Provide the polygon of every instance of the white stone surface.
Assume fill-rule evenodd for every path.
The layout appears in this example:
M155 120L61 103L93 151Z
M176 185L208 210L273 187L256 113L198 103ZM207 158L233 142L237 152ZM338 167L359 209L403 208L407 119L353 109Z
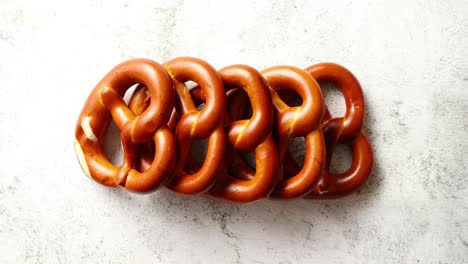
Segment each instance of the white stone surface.
M35 1L1 0L0 8L0 263L468 263L468 2L464 0L432 1L298 1L106 1L102 0L70 1L49 0ZM245 206L224 204L201 197L181 197L163 190L144 197L106 188L93 183L84 175L74 154L74 129L78 115L90 91L103 75L120 61L136 57L146 57L162 62L180 56L197 56L218 68L237 62L260 68L281 64L305 67L321 61L334 61L351 69L360 80L366 97L367 111L366 124L375 152L375 170L369 183L361 192L340 200L326 201L299 200L283 202L265 201Z

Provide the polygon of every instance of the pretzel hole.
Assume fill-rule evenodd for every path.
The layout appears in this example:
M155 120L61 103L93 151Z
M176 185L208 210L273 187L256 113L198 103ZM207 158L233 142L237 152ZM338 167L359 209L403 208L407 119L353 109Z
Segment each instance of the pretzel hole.
M252 107L249 103L249 105L242 108L241 108L239 113L234 112L230 113L230 121L232 122L242 120L247 120L252 118L253 112Z
M154 160L156 146L155 146L154 142L147 142L149 143L139 144L137 146L137 152L138 150L136 161L134 167L134 169L141 173L143 173L149 169Z
M350 146L345 144L338 144L333 146L330 164L330 173L337 174L343 173L347 171L351 167L352 163L352 150Z
M185 88L190 91L192 98L193 101L198 110L199 111L203 109L205 105L205 102L204 93L199 84L193 81L189 80L184 83ZM194 91L194 88L198 88L196 89Z
M205 161L207 153L208 147L208 143L209 139L203 139L199 140L193 140L191 143L190 150L190 154L189 158L190 160L188 163L196 166L191 166L189 165L187 169L189 173L195 173L202 165ZM199 168L194 168L197 167Z
M104 138L103 146L104 152L108 160L115 166L119 166L122 164L123 160L123 150L121 141L120 136L120 131L113 120L111 120L108 129Z
M234 122L234 121L251 119L253 114L252 104L250 98L245 90L238 88L234 88L228 92L227 101L228 107L229 121Z
M290 154L293 160L296 162L298 166L302 168L304 164L305 157L306 151L306 147L305 138L303 137L296 137L291 139L289 144L288 147L288 151Z
M233 154L235 155L231 161L231 164L227 164L228 168L228 174L238 179L247 181L252 180L255 176L256 165L255 154L252 152L247 153L236 151ZM235 161L239 158L241 162L239 164L239 160Z
M251 119L253 115L253 110L251 105L249 105L245 111L244 119Z
M252 152L247 153L241 152L239 152L239 154L242 158L251 168L256 169L256 161L255 154Z
M129 105L129 103L134 93L136 88L141 84L137 83L136 83L126 90L125 95L124 93L123 99L126 105ZM146 87L145 90L147 89Z
M202 103L197 105L197 110L200 111L205 107L205 103Z
M198 83L197 83L193 81L189 80L190 81L186 81L184 84L188 90L191 90L196 87L199 86Z
M253 152L246 153L237 151L233 154L238 156L234 159L240 158L241 163L238 162L240 161L232 161L235 163L228 164L228 174L240 180L248 181L252 180L255 176L255 171L257 167L255 163L255 156Z
M343 116L345 115L346 105L343 94L336 84L331 82L319 82L320 85L324 99L324 101L331 115L335 117L336 116Z
M283 101L285 103L290 107L294 107L302 105L303 100L302 99L299 94L294 91L286 89L280 89L282 90L278 90L277 92L279 96Z

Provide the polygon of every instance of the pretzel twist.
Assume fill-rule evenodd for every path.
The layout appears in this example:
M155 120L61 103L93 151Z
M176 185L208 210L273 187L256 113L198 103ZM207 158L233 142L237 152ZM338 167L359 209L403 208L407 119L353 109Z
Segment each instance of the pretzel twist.
M236 202L251 202L268 197L277 183L280 167L278 153L272 136L273 118L273 109L271 97L267 84L258 71L246 65L233 65L220 70L225 89L228 93L228 100L226 129L229 143L227 161L215 184L208 194L214 197ZM239 152L255 152L256 170L245 168L239 166ZM243 120L250 100L252 109L252 118ZM196 88L193 94L197 94Z
M123 187L131 191L143 193L153 191L163 185L179 194L202 194L227 201L247 203L265 198L284 199L301 197L314 198L333 198L348 194L360 187L369 177L373 160L370 145L362 129L364 106L360 85L352 73L341 66L329 63L313 65L305 70L289 66L276 66L259 72L247 65L234 65L223 68L218 72L206 62L195 58L184 57L171 60L161 65L149 60L141 59L130 60L117 66L102 79L90 95L80 115L76 129L76 151L84 172L98 183L113 187ZM318 81L334 81L343 92L347 107L345 117L333 118L324 105L321 91ZM102 142L111 117L121 132L124 160L121 166L113 166L103 153ZM347 172L335 175L329 172L332 147L336 144L351 144L353 149L353 164ZM288 152L289 142L296 137L304 137L306 146L305 160L302 169L293 161ZM208 150L203 164L198 164L190 159L190 147L193 140L208 139ZM126 90L135 83L140 84L133 94L128 107L122 98ZM291 92L299 95L303 101L300 106L288 107L288 96ZM240 153L251 153L255 154L255 167L251 167ZM194 81L199 85L190 90L184 84L188 81ZM250 107L252 112L250 118L248 112ZM200 111L196 108L204 104Z
M284 179L278 184L271 197L284 199L301 197L309 193L320 177L325 157L325 146L321 126L324 107L322 94L319 85L311 76L301 69L289 66L278 66L267 69L262 72L271 89L274 91L285 89L291 90L299 95L302 99L302 105L294 107L290 107L282 101L278 93L273 92L273 102L276 108L277 114L276 130L277 134L280 159L284 160L290 140L295 137L305 137L306 147L306 155L303 168L295 175Z
M371 146L362 128L364 116L364 101L360 84L353 74L348 70L342 66L332 63L321 63L308 67L306 71L319 82L330 82L336 84L342 93L344 97L346 105L346 111L344 117L337 117L333 118L326 107L325 114L322 126L324 135L326 142L326 160L324 170L319 182L314 186L313 191L306 197L319 199L332 198L338 198L349 194L355 191L365 184L372 171L373 157ZM330 164L333 152L333 147L338 144L343 144L350 145L352 149L352 163L350 168L345 172L336 174L330 173ZM285 159L285 171L286 175L292 175L301 169L293 159L288 154ZM290 93L282 93L285 100L290 101L294 96Z
M119 64L102 79L91 93L79 117L75 132L75 149L81 165L87 176L107 186L116 187L121 186L131 191L143 193L153 191L160 187L172 172L175 160L175 141L166 124L169 119L174 99L174 93L169 76L162 66L151 60L137 59ZM103 139L105 135L111 118L120 130L124 156L123 164L118 167L113 165L106 157L103 150ZM140 115L135 115L126 105L122 98L128 88L135 83L142 83L147 87L152 97L148 107ZM142 173L133 168L137 155L137 144L146 143L152 140L156 146L155 157L148 170Z
M362 129L364 118L364 99L361 87L356 77L347 69L337 64L329 63L320 63L309 67L305 70L318 81L329 82L335 83L341 91L344 97L346 105L346 111L343 117L332 117L327 109L325 115L323 126L324 135L326 139L327 153L327 160L324 172L320 180L308 197L311 198L336 198L347 195L361 187L368 179L372 171L373 159L373 155L371 147L366 135ZM330 173L330 164L333 146L337 144L346 144L351 145L352 151L352 165L347 171L337 174Z

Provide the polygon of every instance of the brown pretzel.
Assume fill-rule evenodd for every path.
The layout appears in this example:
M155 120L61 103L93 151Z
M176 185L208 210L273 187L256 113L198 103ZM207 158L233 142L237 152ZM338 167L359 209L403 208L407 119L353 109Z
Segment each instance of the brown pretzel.
M312 66L306 69L318 82L331 82L336 84L341 91L344 97L346 105L346 111L343 117L332 118L332 117L327 109L323 124L323 132L326 140L327 152L326 164L323 176L313 190L308 196L310 198L337 198L348 194L356 190L366 182L372 170L373 158L372 150L368 140L362 129L364 114L364 101L361 87L358 81L352 73L344 67L337 64L329 63L320 63ZM353 161L351 166L346 172L338 174L332 174L329 170L333 146L337 144L350 144L353 151Z
M113 187L121 186L131 191L138 192L150 192L160 187L172 172L175 160L175 140L166 125L170 116L174 103L174 93L171 80L169 76L162 66L153 61L145 59L133 59L120 64L110 71L97 85L88 98L78 120L75 132L75 149L83 170L87 176L102 184ZM123 165L115 167L107 158L103 150L103 140L112 117L120 131L124 155ZM145 85L152 96L148 107L140 115L135 115L126 105L122 98L126 90L136 83L140 83ZM156 144L155 156L148 170L142 173L133 168L137 157L138 144L142 144L152 141Z
M273 115L273 109L271 97L267 84L259 72L247 65L234 65L222 68L220 72L226 91L232 90L228 93L228 116L230 120L226 129L229 141L228 160L229 164L225 164L224 172L219 175L215 184L210 190L210 194L215 197L236 202L251 202L268 197L278 180L280 164L276 146L272 137ZM235 162L239 157L238 152L251 152L255 152L256 170L241 170L240 164ZM252 117L248 119L238 120L243 118L248 107L249 97L252 105Z
M177 95L177 113L180 118L177 123L176 128L176 137L178 149L178 158L175 171L175 177L168 183L167 187L176 192L183 194L195 194L203 192L207 190L214 184L215 178L225 159L226 148L225 135L223 127L226 98L221 78L213 67L206 62L195 58L184 57L165 62L164 66L171 76ZM193 140L209 138L208 148L204 163L198 171L194 173L186 171L190 154L190 145ZM206 104L202 110L197 110L189 91L184 83L190 80L196 82L201 88L206 98Z
M271 196L273 198L279 198L283 199L301 197L308 194L312 189L318 180L323 167L325 156L325 145L322 133L321 126L324 108L322 93L318 84L308 73L298 68L287 66L278 66L261 71L264 77L272 91L272 99L277 112L276 131L280 160L284 160L286 156L288 146L291 139L295 137L305 137L306 147L306 154L303 168L294 176L286 178L279 182ZM289 107L280 97L276 91L283 89L291 90L299 95L302 99L302 105L294 107Z

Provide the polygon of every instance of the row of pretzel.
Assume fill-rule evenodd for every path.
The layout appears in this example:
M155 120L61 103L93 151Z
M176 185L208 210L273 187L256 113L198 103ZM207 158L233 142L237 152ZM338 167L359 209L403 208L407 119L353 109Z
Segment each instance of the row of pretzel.
M337 198L355 191L366 182L372 170L373 158L372 149L363 130L364 100L359 82L351 72L338 64L320 63L303 70L292 66L275 66L260 72L246 65L232 65L218 71L206 62L197 58L180 57L161 64L148 59L132 59L117 65L100 81L88 97L77 122L75 134L75 150L81 166L86 175L97 182L110 187L121 187L133 192L144 193L152 192L163 186L177 193L188 195L199 194L227 201L246 203L265 198L278 199L305 198ZM119 166L112 165L104 152L103 141L112 118L119 130L123 151L123 163ZM339 88L345 98L346 110L343 117L332 117L324 103L320 83L332 82ZM337 144L349 144L352 149L352 164L347 171L337 174L330 173L330 163L333 147ZM298 165L287 148L294 137L304 137L305 147L304 165ZM196 163L191 155L191 146L194 140L208 140L206 155L203 162ZM139 83L128 104L123 99L127 89ZM255 166L250 165L244 156L251 152L255 158ZM196 87L189 89L185 84L189 81L196 82ZM297 96L301 101L300 105L290 106Z

